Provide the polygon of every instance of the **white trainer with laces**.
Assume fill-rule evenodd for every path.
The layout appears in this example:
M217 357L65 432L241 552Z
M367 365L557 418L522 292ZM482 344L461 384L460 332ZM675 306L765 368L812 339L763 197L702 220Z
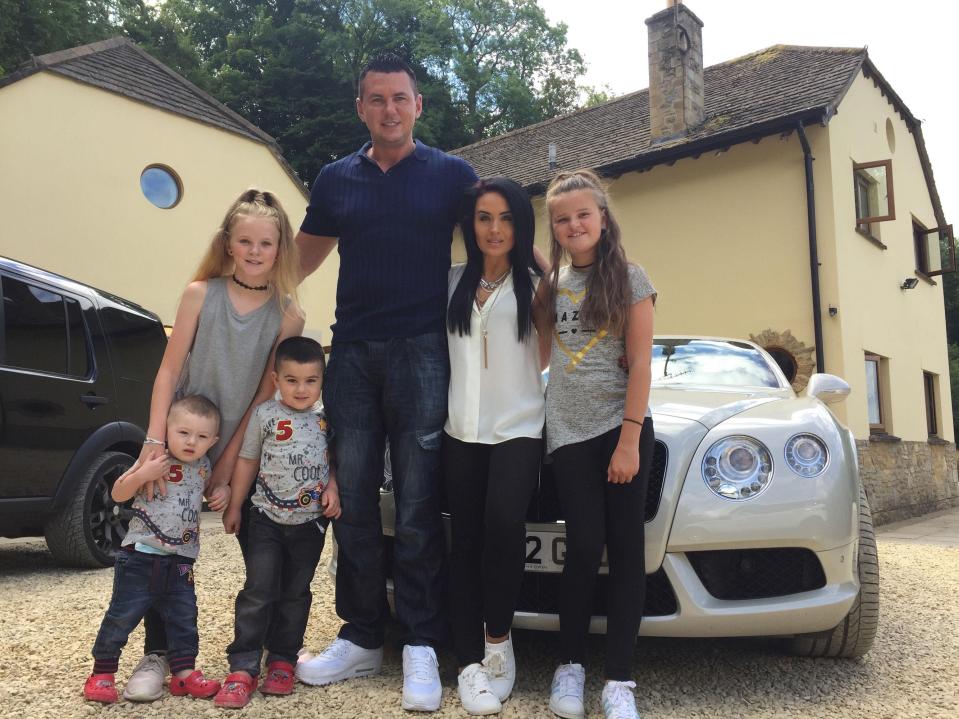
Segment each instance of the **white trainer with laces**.
M641 719L636 707L633 691L637 685L632 681L623 682L610 680L606 682L602 695L602 703L604 711L605 719Z
M164 684L167 676L170 672L168 662L164 656L153 654L146 654L136 666L132 674L124 687L123 698L129 701L144 702L154 701L161 698L164 694Z
M300 653L295 671L297 679L303 683L313 685L323 685L343 680L374 675L381 671L383 651L382 647L375 649L366 649L344 639L338 637L318 655L314 656L306 652Z
M585 671L583 666L577 663L561 664L556 670L552 681L549 708L555 714L566 719L584 719L585 715L584 700Z
M411 711L436 711L440 706L442 695L442 686L439 678L437 657L432 647L424 646L405 645L402 652L404 680L402 698L402 708Z
M458 676L458 692L464 710L470 715L477 716L496 714L502 710L502 705L491 687L489 674L485 667L477 662L467 666Z
M485 642L485 656L482 663L487 669L492 690L501 703L506 701L510 696L514 686L516 677L516 665L510 634L505 641L498 643Z

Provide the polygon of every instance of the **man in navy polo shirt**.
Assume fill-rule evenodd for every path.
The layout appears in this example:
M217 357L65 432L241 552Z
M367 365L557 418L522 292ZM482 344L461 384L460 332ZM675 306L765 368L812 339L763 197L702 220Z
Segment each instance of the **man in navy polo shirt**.
M369 63L360 76L357 111L372 137L358 152L322 168L314 184L306 217L296 239L305 276L314 271L336 245L340 255L332 352L323 388L323 401L336 437L336 464L343 513L335 527L339 548L336 587L336 610L344 622L337 639L320 654L300 661L296 673L303 683L324 684L380 671L386 618L385 569L378 494L383 477L384 439L389 437L396 509L393 573L397 616L409 634L403 651L404 679L402 707L430 712L440 707L441 689L434 646L443 639L442 576L445 543L440 516L439 448L446 415L449 374L445 319L452 233L463 193L477 178L469 163L413 140L413 127L423 108L412 69L396 56L384 56Z

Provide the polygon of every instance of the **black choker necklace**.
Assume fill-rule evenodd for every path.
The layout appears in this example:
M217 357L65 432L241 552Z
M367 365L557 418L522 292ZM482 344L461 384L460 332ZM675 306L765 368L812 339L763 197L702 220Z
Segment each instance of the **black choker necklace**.
M259 286L255 286L249 285L245 283L238 279L235 273L232 276L232 280L238 285L246 289L256 291L267 291L270 287L269 283Z
M590 264L582 265L578 265L572 264L571 266L575 269L586 269L592 266L593 266L594 263L588 263Z

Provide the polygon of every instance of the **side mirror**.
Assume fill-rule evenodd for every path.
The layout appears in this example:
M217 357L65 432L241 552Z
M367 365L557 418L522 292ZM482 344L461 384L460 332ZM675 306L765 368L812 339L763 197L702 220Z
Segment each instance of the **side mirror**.
M837 376L823 373L816 373L811 376L807 386L806 392L807 396L816 398L826 404L831 404L842 401L850 394L851 388L844 380Z

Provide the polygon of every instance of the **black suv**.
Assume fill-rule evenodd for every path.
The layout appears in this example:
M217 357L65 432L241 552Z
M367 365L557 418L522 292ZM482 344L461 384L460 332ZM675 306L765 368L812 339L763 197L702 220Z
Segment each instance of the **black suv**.
M166 343L166 333L157 315L119 297L22 263L0 257L0 284L3 300L0 310L0 537L44 536L53 555L61 562L76 566L108 566L126 531L129 514L109 497L112 484L134 461L140 450L149 413L152 386Z

